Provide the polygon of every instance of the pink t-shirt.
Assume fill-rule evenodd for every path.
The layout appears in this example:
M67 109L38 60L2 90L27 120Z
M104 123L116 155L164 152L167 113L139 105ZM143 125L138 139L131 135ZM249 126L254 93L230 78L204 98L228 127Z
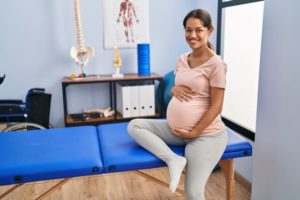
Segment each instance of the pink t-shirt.
M189 88L197 94L190 100L186 102L179 101L176 97L172 97L168 105L167 112L167 119L168 123L171 128L180 128L188 130L192 130L197 124L210 105L210 87L225 88L226 82L226 73L227 67L221 58L217 55L212 56L208 61L203 64L199 66L194 68L190 68L188 62L188 57L189 53L185 53L180 56L176 64L175 72L175 86L183 85ZM203 133L216 133L221 131L226 127L221 120L221 116L219 114L214 120L207 128L203 130Z

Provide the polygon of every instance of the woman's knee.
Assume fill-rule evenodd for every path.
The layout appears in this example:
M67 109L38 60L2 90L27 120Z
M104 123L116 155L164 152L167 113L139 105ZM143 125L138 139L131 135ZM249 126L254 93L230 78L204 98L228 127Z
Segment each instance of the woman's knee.
M136 130L141 128L141 126L142 122L143 124L142 119L134 119L132 120L128 123L127 130L130 136L131 134L131 136L133 135L138 132Z

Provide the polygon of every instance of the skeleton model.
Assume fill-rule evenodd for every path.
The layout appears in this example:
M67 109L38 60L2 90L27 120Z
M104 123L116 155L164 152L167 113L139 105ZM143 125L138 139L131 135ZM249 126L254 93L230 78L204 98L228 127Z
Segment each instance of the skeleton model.
M115 111L111 109L113 108L109 107L105 109L97 109L99 108L91 109L84 109L84 111L83 112L87 114L92 113L98 113L102 115L100 116L107 117L114 115Z
M79 0L74 0L75 14L76 25L77 35L77 49L76 47L72 47L70 51L70 53L71 57L75 60L76 64L80 66L82 75L84 74L83 69L84 66L86 66L90 57L94 56L94 52L93 48L89 47L86 47L84 44L82 28L80 13L80 9Z

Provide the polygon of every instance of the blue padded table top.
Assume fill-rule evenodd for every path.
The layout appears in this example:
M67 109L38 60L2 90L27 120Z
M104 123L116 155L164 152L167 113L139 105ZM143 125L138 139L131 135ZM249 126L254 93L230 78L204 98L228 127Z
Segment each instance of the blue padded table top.
M0 133L0 185L14 184L35 181L70 177L97 174L102 173L103 170L96 127L90 126L84 126L82 127L60 128L44 130L24 131Z
M98 126L98 132L104 170L105 173L113 172L117 172L142 169L152 168L166 166L163 162L153 155L141 147L128 135L127 131L127 127L128 123L127 122L123 123L107 124ZM224 153L221 159L230 159L239 157L252 156L252 147L248 141L236 133L229 129L228 128L229 138L228 144ZM180 155L184 155L184 146L170 146L173 151Z

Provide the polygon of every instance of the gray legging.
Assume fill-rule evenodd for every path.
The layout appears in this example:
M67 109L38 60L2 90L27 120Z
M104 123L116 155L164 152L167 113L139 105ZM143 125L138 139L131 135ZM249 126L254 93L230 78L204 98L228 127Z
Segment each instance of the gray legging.
M189 200L204 200L204 195L205 185L212 171L220 159L226 147L228 136L226 130L220 132L215 134L205 135L200 136L194 139L183 139L178 137L172 133L166 119L133 119L128 126L128 133L134 138L137 143L152 153L165 162L168 163L177 156L168 146L167 144L172 145L185 145L185 156L187 160L185 184L185 190Z

